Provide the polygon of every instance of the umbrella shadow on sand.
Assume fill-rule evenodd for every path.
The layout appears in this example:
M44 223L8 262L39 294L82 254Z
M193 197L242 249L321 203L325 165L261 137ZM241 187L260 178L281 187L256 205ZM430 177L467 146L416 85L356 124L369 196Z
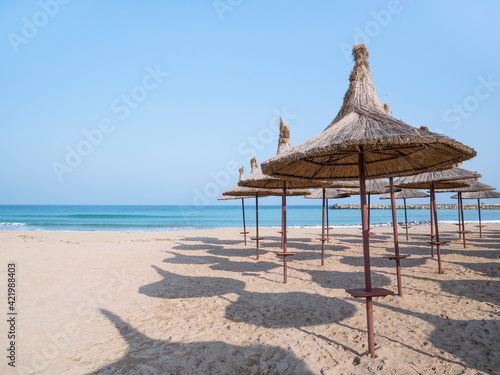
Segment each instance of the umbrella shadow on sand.
M167 258L162 262L176 264L210 264L210 268L214 270L218 270L230 272L244 273L247 272L257 272L268 271L272 269L280 267L281 265L276 263L261 261L257 262L253 261L242 261L236 262L224 257L216 256L200 256L184 255L170 251L167 253L173 254L173 257Z
M428 258L418 257L410 257L401 261L401 268L417 267L425 264ZM381 257L371 257L371 267L388 268L394 268L394 261ZM359 267L363 267L363 258L359 257L351 256L344 256L340 259L340 263L352 266ZM389 256L394 255L394 252L389 252L385 255Z
M331 289L339 289L344 290L350 288L354 285L364 285L364 276L363 272L353 272L331 271L314 270L296 269L299 271L310 274L311 278L311 281L319 285L324 288ZM372 272L372 283L378 287L384 287L391 284L391 280L386 276L373 271Z
M487 262L485 263L471 263L453 262L449 262L470 269L483 276L489 277L493 277L500 278L500 263Z
M122 358L91 373L95 375L104 373L137 374L155 373L160 374L207 374L211 373L228 374L265 373L312 374L300 359L279 347L258 344L249 346L232 345L224 342L216 341L181 343L153 339L146 336L116 315L106 310L100 310L103 315L112 322L128 345L127 351Z
M434 329L427 340L434 345L434 347L447 352L461 359L469 366L478 370L493 373L500 368L500 358L498 354L500 347L498 343L498 334L500 327L500 320L461 320L449 319L446 315L442 316L437 316L426 313L419 313L384 304L377 303L378 306L413 317L416 317L433 325ZM420 348L413 348L423 353L427 353L428 349L424 342ZM456 363L456 362L442 358L442 360Z
M172 299L177 298L187 298L219 296L223 299L225 294L234 293L239 295L238 300L230 303L226 310L225 318L237 322L243 322L254 325L268 328L301 327L334 323L349 317L356 312L356 307L352 304L337 298L333 298L304 292L272 293L249 292L244 289L246 284L242 281L223 277L185 276L165 271L153 266L164 279L158 282L141 287L138 292L151 297Z

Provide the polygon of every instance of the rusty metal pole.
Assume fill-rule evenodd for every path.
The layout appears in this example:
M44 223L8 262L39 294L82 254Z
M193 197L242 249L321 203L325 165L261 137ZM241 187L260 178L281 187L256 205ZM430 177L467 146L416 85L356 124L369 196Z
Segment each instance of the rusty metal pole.
M372 291L371 278L370 256L369 245L369 229L367 213L365 177L365 161L363 152L359 152L358 167L359 168L360 196L362 223L363 247L364 266L365 286L365 291ZM366 297L367 326L368 340L368 346L371 359L375 357L374 336L373 313L373 304L372 297Z
M463 230L462 228L461 209L460 192L458 192L457 202L458 220L458 225L459 241L462 237L462 235L461 231Z
M397 220L395 200L394 191L393 177L389 178L390 185L391 207L392 213L393 229L394 243L394 247L396 259L395 258L396 264L397 283L398 287L398 295L402 298L402 287L401 272L399 255L398 229L397 231Z
M431 256L434 257L434 243L433 245L434 239L434 216L433 199L431 194L430 197L430 219L431 239Z
M330 230L329 223L329 206L328 199L326 199L326 224L327 238L327 242L330 243L330 239L329 230Z
M408 235L408 228L407 213L406 198L404 198L404 204L405 220L405 221L406 236L407 242L409 238Z
M258 261L259 257L259 231L258 212L258 193L256 193L256 258Z
M368 226L370 232L371 226L371 221L370 217L371 213L371 204L370 199L371 201L371 196L369 192L368 191L367 197L368 201L367 205L368 205L367 211L368 211L367 217L368 215Z
M282 233L283 239L283 252L287 254L287 234L286 213L286 193L287 189L286 186L286 182L284 179L283 184L283 229L282 227L283 235ZM284 283L287 283L287 256L284 256Z
M434 184L435 183L431 182L431 194L433 202L434 219L434 223L436 236L436 241L438 264L438 271L440 274L444 273L442 269L441 263L440 242L439 233L438 222L437 211L437 207L434 188Z
M243 222L243 229L244 239L245 247L247 244L247 233L246 228L245 213L244 198L242 198L242 204Z
M285 193L285 189L283 186L282 200L282 204L281 229L281 249L285 248L284 247L284 225L285 227L284 220L284 213L285 201L285 197L286 191ZM283 179L283 184L285 184L285 182Z
M459 192L460 207L461 211L462 223L462 227L463 243L465 249L466 247L466 241L465 224L464 213L462 196L462 192Z
M482 231L481 216L481 212L480 199L478 199L477 202L478 209L479 221L480 238L482 238Z
M323 188L322 191L322 233L321 238L322 246L321 261L321 265L324 265L324 257L325 233L325 188Z

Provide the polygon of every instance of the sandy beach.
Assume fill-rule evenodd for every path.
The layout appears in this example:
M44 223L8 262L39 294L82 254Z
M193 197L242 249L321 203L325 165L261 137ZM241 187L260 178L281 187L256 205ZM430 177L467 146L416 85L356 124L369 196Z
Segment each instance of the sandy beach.
M426 226L411 228L409 241L400 233L400 253L412 255L402 263L404 297L392 296L377 299L374 305L376 359L367 356L365 300L351 298L344 289L364 286L360 229L333 229L331 243L326 245L326 264L320 267L320 229L289 228L289 251L298 253L289 261L288 284L283 284L282 261L274 255L280 244L277 228L262 228L263 241L259 261L255 261L255 245L251 242L244 246L239 228L168 232L84 232L0 231L0 238L3 275L0 279L4 315L0 341L4 354L7 347L7 263L16 263L16 368L8 367L5 354L0 363L0 374L300 374L467 374L500 373L500 224L487 224L481 240L478 233L468 234L467 249L458 240L455 225L441 225L442 238L452 241L442 248L444 275L437 274L437 260L430 256ZM397 291L394 262L381 257L393 253L392 227L373 229L377 234L371 238L373 285Z

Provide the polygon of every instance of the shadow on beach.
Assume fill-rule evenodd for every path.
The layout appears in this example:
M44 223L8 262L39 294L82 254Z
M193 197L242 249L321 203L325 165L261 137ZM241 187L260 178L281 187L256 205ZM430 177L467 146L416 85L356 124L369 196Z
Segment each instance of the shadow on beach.
M238 300L230 303L226 310L226 318L236 322L243 322L268 328L298 327L326 324L339 321L349 317L356 311L356 307L352 304L343 300L304 292L274 293L262 293L245 291L245 282L231 278L198 276L185 276L166 271L154 266L153 267L164 278L162 280L139 288L139 292L150 297L170 299L222 296L231 293L239 295Z
M279 347L258 344L249 346L234 345L218 341L179 343L149 338L114 314L106 310L100 310L103 315L112 322L128 345L127 353L120 359L89 374L151 374L248 374L255 373L266 374L312 374L301 360Z
M498 334L500 327L500 322L498 319L486 320L461 320L449 319L446 315L442 316L437 316L426 313L420 313L403 309L397 307L375 302L377 307L381 307L406 315L411 319L415 317L431 324L434 328L427 340L435 347L463 360L469 366L478 370L490 373L495 373L500 367L500 358L498 355L500 348L498 341ZM424 341L420 348L414 349L424 352L428 351ZM443 360L456 363L455 361L439 358Z

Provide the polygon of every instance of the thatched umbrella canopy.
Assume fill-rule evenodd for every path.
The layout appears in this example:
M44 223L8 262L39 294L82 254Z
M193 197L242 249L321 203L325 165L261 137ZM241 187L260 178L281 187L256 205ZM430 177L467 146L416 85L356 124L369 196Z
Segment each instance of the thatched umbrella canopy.
M394 194L394 199L403 199L404 201L405 224L403 228L406 232L406 239L409 239L408 233L408 229L411 228L408 224L407 216L407 212L406 199L415 198L420 198L429 197L429 195L419 190L413 189L402 189L402 190ZM380 197L380 199L391 199L391 195L392 194L388 193Z
M326 230L326 238L327 242L330 242L330 238L329 233L330 229L332 229L329 225L329 211L328 206L329 208L328 199L335 199L346 198L350 196L341 191L341 189L331 188L324 188L315 190L310 194L304 198L311 199L322 199L323 201L322 231L324 237L324 227ZM326 229L325 227L324 216L325 208L326 206ZM322 263L324 263L324 252L322 252Z
M476 178L469 178L471 179L459 180L469 184L469 186L459 188L443 189L435 189L436 193L445 192L479 192L486 191L495 190L496 188L481 182Z
M465 249L466 245L466 238L465 234L470 232L465 230L465 223L463 205L463 192L475 192L488 191L495 190L495 188L489 185L480 182L477 178L464 180L462 181L469 183L469 186L461 188L454 189L450 189L436 190L436 192L458 192L458 202L457 206L458 216L459 238L463 237L463 244ZM482 238L482 227L480 222L479 224L480 238ZM479 221L481 221L480 216L480 210L479 213Z
M468 187L470 184L467 179L482 177L476 172L470 171L461 167L461 164L457 164L453 168L443 171L422 173L414 176L407 176L399 178L395 181L395 185L402 188L419 189L426 188L430 189L430 223L431 231L430 235L431 239L430 243L431 247L431 256L434 256L434 244L437 248L438 266L438 272L443 273L441 265L441 259L440 246L448 242L440 241L437 214L437 207L435 195L436 189L452 189ZM459 228L460 235L466 234Z
M271 188L282 189L283 193L282 200L282 214L281 243L282 251L275 254L283 257L284 271L284 283L287 283L287 263L288 257L296 254L287 252L287 236L286 213L286 191L290 189L294 189L313 188L329 186L326 182L309 180L285 179L273 177L263 174L258 168L255 158L252 161L252 171L250 175L240 180L238 184L240 186L246 187ZM289 127L285 125L280 115L280 133L278 143L277 156L290 148L290 132ZM322 251L324 253L324 242L323 240Z
M500 198L500 192L494 191L483 191L479 192L462 193L462 198L465 199L493 199ZM457 199L458 195L458 194L455 195L450 198Z
M380 288L372 288L371 279L369 244L365 190L365 179L410 175L431 170L445 170L455 163L470 159L477 154L474 150L448 137L410 126L386 113L376 94L368 63L368 54L365 45L361 43L353 47L354 67L349 79L350 85L338 114L329 126L319 135L270 159L262 164L263 173L282 178L301 178L319 180L339 179L360 181L363 235L363 249L365 268L365 289L348 289L351 296L366 298L368 327L368 344L370 355L375 357L373 328L372 297L394 294L390 291ZM400 252L396 247L395 252Z
M455 189L470 186L470 183L466 181L459 181L468 179L481 177L481 175L476 172L470 171L459 166L456 166L450 169L442 171L436 171L424 173L398 178L394 183L396 187L415 189L430 189L433 184L435 189Z
M430 196L426 193L416 189L402 189L398 192L395 192L394 197L395 195L395 199L402 199L421 198L425 198ZM380 199L390 199L390 193L388 193L380 197Z
M333 188L326 188L325 191L325 198L328 199L344 198L349 197L349 195L344 193L339 189ZM323 197L323 189L317 189L313 191L312 191L310 195L304 197L304 198L311 199L322 199Z

